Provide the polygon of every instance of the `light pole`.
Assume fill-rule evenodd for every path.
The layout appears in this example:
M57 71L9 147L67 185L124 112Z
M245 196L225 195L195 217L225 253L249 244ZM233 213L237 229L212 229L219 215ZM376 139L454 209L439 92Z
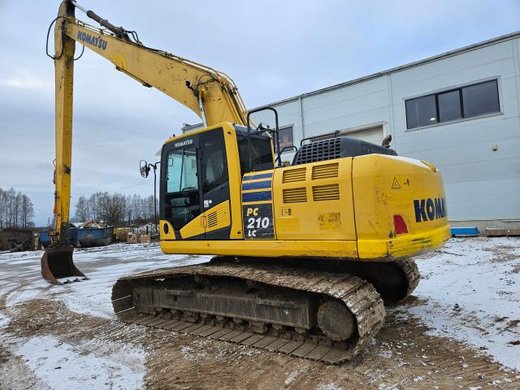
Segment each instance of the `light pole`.
M155 232L157 233L158 220L157 217L157 208L156 185L156 172L157 168L160 163L160 161L158 161L153 164L148 162L144 160L140 160L140 173L143 178L147 178L151 169L153 168L154 178L154 190L153 194L154 208L154 220Z

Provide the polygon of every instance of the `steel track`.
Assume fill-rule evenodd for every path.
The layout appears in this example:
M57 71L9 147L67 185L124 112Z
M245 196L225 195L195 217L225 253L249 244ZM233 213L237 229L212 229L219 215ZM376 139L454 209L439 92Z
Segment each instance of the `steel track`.
M406 296L402 297L399 302L407 298L415 289L417 287L420 280L420 275L419 270L414 260L408 259L399 259L395 263L401 270L403 272L406 279L407 287L407 291Z
M360 354L369 341L379 330L384 322L385 314L384 304L380 296L371 284L353 275L298 269L280 266L276 267L239 264L209 264L202 265L158 270L120 278L113 287L112 296L114 311L120 319L126 322L153 327L231 342L333 364L345 362ZM306 334L289 329L278 330L260 334L254 333L252 328L229 321L223 325L207 319L200 319L195 323L181 319L173 318L170 313L158 309L156 314L139 313L133 303L133 284L153 283L158 280L180 277L188 275L233 278L259 283L275 288L287 288L320 295L327 298L340 300L354 316L356 321L356 334L346 342L334 342L318 332Z

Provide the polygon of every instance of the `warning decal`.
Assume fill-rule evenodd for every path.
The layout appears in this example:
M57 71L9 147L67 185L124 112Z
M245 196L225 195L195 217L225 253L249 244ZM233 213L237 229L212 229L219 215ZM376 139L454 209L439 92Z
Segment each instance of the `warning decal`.
M401 186L397 178L398 177L394 177L391 188L394 189L401 189Z

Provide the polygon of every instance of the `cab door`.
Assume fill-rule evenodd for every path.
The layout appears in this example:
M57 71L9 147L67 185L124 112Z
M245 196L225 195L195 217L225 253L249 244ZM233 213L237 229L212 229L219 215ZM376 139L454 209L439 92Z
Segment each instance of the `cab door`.
M229 177L227 155L222 127L200 134L199 142L201 147L201 159L200 163L201 169L201 184L203 219L202 223L205 227L205 239L229 239L231 226L230 195Z
M165 219L169 221L174 229L176 239L187 238L181 234L183 230L199 217L202 212L201 191L199 179L200 165L200 149L198 145L198 137L195 136L178 142L167 144L163 150L162 156L161 205L161 219ZM204 229L193 229L193 225L190 230L191 236L202 236L199 238L204 238Z
M222 127L197 134L166 145L162 152L163 170L163 175L161 183L161 218L168 220L173 226L176 239L212 239L229 238L231 219L229 201L229 177L225 146Z

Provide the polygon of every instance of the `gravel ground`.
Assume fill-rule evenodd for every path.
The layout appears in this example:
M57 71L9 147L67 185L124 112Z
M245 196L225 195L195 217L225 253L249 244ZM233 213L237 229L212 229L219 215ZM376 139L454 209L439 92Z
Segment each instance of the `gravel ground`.
M116 244L107 247L75 250L75 264L91 278L86 281L59 286L48 285L40 276L39 262L42 252L0 253L0 389L44 389L101 388L113 389L262 388L354 389L363 388L388 389L452 389L520 388L520 275L520 238L473 238L469 239L453 239L442 249L416 259L423 276L418 288L410 298L398 307L388 309L385 326L361 355L346 364L332 366L228 343L134 325L127 325L117 321L111 310L110 293L112 284L121 276L135 272L171 266L193 264L208 261L208 257L162 255L158 246Z

